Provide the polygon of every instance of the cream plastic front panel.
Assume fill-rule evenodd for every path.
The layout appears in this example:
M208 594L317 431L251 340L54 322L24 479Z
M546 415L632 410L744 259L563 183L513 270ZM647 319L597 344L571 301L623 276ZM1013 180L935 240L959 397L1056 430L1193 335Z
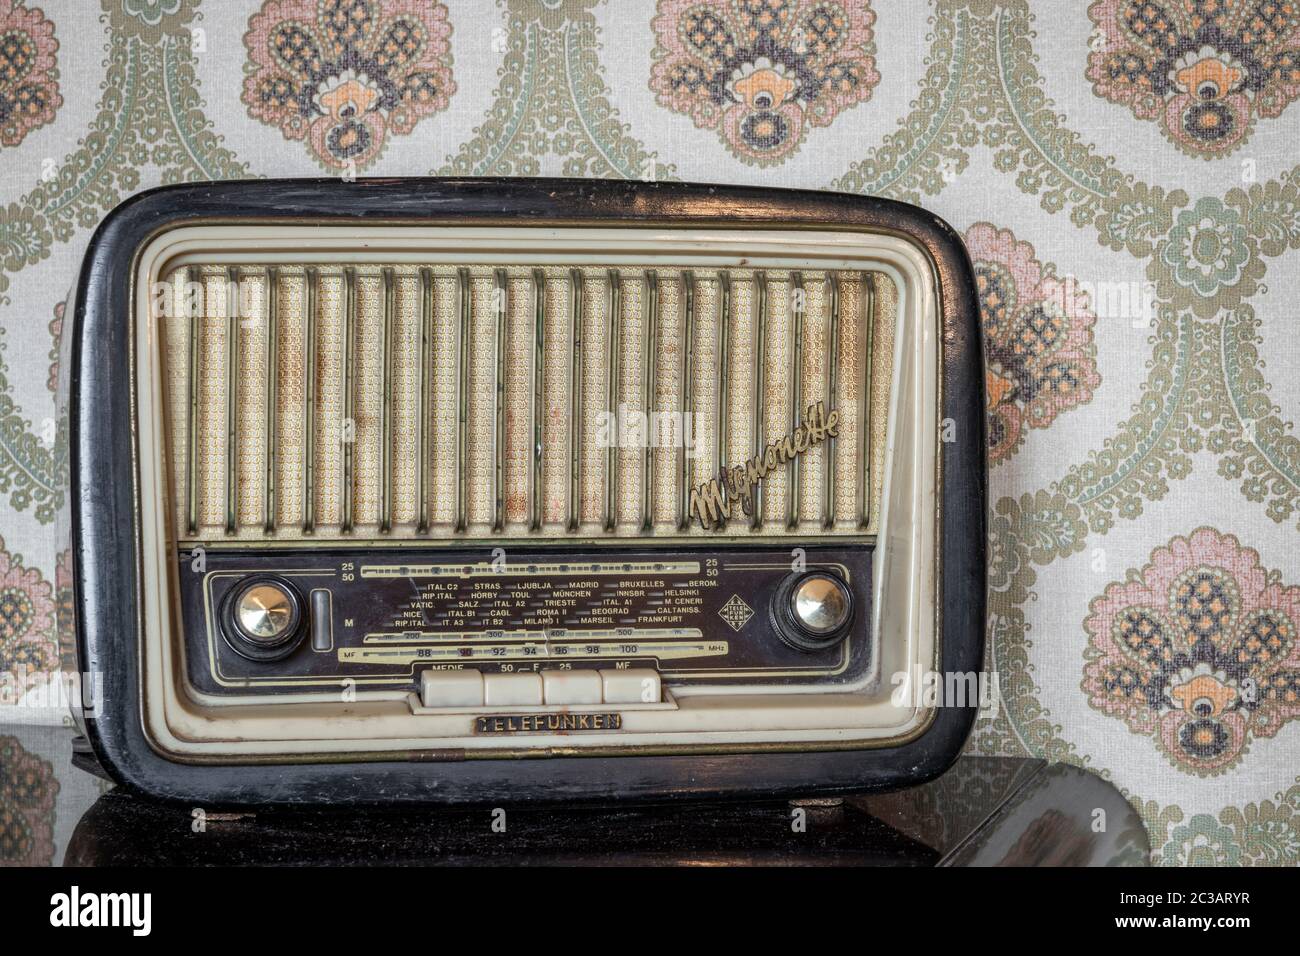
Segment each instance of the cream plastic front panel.
M159 234L141 251L134 266L135 373L143 582L141 656L144 671L142 713L153 746L181 760L241 760L300 754L463 750L467 756L520 752L589 752L643 748L666 750L874 746L897 742L921 731L932 714L922 707L892 702L896 674L929 671L936 656L938 313L935 275L926 254L904 238L867 233L699 228L306 227L248 224L185 226ZM794 508L801 522L791 535L782 521L768 521L766 535L797 548L801 538L875 541L871 673L855 684L768 687L666 683L662 698L652 703L430 709L405 692L307 693L275 698L204 697L186 683L176 576L177 547L262 547L265 503L253 485L229 535L209 494L194 529L187 527L183 430L179 430L168 350L179 347L153 302L182 276L220 274L220 269L325 268L345 262L367 277L375 265L404 274L432 262L450 268L555 269L758 269L785 276L841 270L873 273L889 292L888 334L876 343L890 345L879 408L873 408L872 427L884 428L871 466L872 525L862 530L852 522L852 493L839 488L848 505L836 504L833 528L812 527L817 505L812 499ZM486 735L473 733L478 715L547 711L620 713L620 730L577 734ZM429 547L515 541L524 535L525 511L509 511L495 530L491 502L476 479L467 490L467 539L434 534ZM700 527L679 528L671 504L649 507L654 520L648 534L637 525L634 503L605 536L655 547L711 534ZM594 485L582 492L577 535L598 544L604 530L597 505L604 491ZM541 538L567 530L559 489L546 492ZM378 511L368 503L358 510L356 532L346 545L384 547L384 542L367 523ZM272 538L281 547L302 543L301 535L280 528ZM783 491L776 480L765 506L779 516ZM430 516L435 523L456 520L444 502ZM415 506L401 506L393 516L409 526ZM322 512L322 532L329 537L338 515ZM285 512L284 528L298 528L301 510ZM675 489L671 467L665 467L664 496ZM721 547L737 536L726 529L713 535Z

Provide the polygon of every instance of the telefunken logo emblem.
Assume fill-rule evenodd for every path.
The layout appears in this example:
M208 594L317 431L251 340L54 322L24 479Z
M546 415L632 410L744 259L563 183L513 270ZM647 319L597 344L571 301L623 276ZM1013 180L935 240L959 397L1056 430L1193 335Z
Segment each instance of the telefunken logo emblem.
M725 469L716 477L698 485L691 490L689 512L707 531L721 528L740 511L752 516L755 505L755 491L759 482L776 469L831 438L838 437L840 415L837 409L826 410L821 401L807 407L802 421L786 436L767 445L762 451L743 463Z
M737 594L733 594L729 600L719 609L718 614L734 631L739 632L754 614L753 609Z
M73 885L68 893L56 893L51 898L50 924L54 927L130 927L134 936L148 936L151 931L151 893L81 893L78 886Z

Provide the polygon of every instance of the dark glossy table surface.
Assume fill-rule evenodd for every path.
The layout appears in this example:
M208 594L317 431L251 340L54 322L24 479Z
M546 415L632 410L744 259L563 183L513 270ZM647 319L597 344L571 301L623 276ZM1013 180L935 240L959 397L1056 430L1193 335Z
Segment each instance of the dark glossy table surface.
M568 806L512 806L466 810L426 809L273 809L225 812L164 804L115 789L105 793L79 818L63 859L67 865L508 865L1064 865L1146 865L1149 845L1139 817L1113 786L1082 768L1017 758L963 757L943 776L929 784L889 794L794 802Z

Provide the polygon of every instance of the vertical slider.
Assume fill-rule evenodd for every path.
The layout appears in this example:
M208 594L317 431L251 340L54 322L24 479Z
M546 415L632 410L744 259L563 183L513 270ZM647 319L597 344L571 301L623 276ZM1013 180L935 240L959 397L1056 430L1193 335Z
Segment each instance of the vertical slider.
M237 437L238 365L239 293L238 286L239 278L237 266L228 266L225 298L227 323L226 332L226 362L225 389L226 411L226 473L225 533L229 535L236 533L238 495L237 482Z
M793 291L792 295L794 320L791 324L790 434L793 435L800 422L803 378L802 359L804 320L806 309L806 295L801 272L795 272L792 277ZM800 456L796 454L790 457L787 470L786 517L786 528L794 530L799 524L800 489L801 472L800 465Z
M641 529L646 532L652 528L653 520L651 497L654 469L654 442L650 441L653 403L657 392L657 329L658 291L657 276L653 270L645 270L646 299L642 314L643 348L643 410L646 416L646 445L644 457Z
M319 285L319 274L316 268L308 266L304 271L304 289L305 297L303 314L305 359L304 422L303 523L303 534L310 534L314 532L315 501L315 419L317 364L317 301Z
M579 523L578 489L580 478L581 444L581 429L580 422L583 407L582 384L582 292L580 271L575 268L570 270L571 361L570 382L570 412L568 426L569 467L568 480L567 529L572 532L577 530Z
M186 269L186 286L183 299L189 312L190 329L188 371L189 405L187 416L187 454L186 523L189 536L197 535L198 526L197 503L198 463L198 417L200 397L199 378L200 337L202 329L202 320L206 313L206 292L199 267L191 265ZM190 293L197 286L200 301L191 304Z
M466 450L467 446L468 414L467 406L468 396L469 343L471 312L471 293L468 268L462 267L457 270L457 300L459 307L459 331L457 341L458 357L455 394L458 419L455 466L456 483L455 532L460 533L466 532L467 483Z
M871 400L875 295L874 284L868 272L861 276L863 292L863 327L864 341L862 394L860 401L859 428L857 452L859 458L858 479L858 500L859 528L864 529L869 526L871 517L870 506L871 450L869 446L869 429L868 425Z
M382 444L380 460L381 472L380 476L381 494L379 532L385 534L391 531L392 517L393 477L392 390L392 353L394 342L393 327L395 319L395 289L394 272L391 267L383 267L382 274L383 316L381 351L383 366L380 433Z
M764 452L765 433L764 426L764 413L766 404L765 361L767 313L767 278L765 272L757 271L754 277L757 305L755 324L753 383L753 453L761 458ZM751 529L760 529L763 521L763 492L761 481L753 486Z
M693 336L695 321L695 279L692 271L685 270L682 277L685 303L682 333L682 355L680 375L679 404L680 423L677 430L677 437L681 444L681 450L679 464L678 531L686 531L689 525L690 449L687 448L685 439L687 423L693 411L692 371L694 343ZM691 432L693 440L695 436L693 426Z
M828 271L827 280L829 284L830 302L828 369L825 409L828 416L834 407L838 390L838 381L840 346L840 306L838 273ZM823 490L822 523L825 529L833 528L835 520L835 498L836 438L827 434L823 456Z
M430 404L430 375L433 305L433 278L431 268L421 267L419 272L421 296L421 326L417 364L419 404L416 466L417 476L417 500L418 504L417 533L423 535L429 533L428 440Z
M604 529L610 533L616 528L616 509L615 498L617 487L618 452L619 446L617 404L620 393L621 345L621 283L619 271L612 267L608 272L609 294L609 304L606 365L607 375L606 412L614 418L614 432L607 443L604 482Z
M265 388L266 416L265 455L264 531L272 534L276 529L276 480L277 426L278 340L279 317L278 298L279 274L277 267L271 266L265 270L264 298L267 320L266 337Z
M532 367L532 385L533 391L531 420L533 435L531 461L531 502L530 531L540 531L542 524L542 440L543 418L542 405L545 315L545 272L538 268L533 270L534 333L533 338L534 353Z
M720 314L716 365L717 375L715 391L715 434L718 474L722 475L727 469L728 463L726 403L729 383L729 339L731 284L729 273L724 269L719 272L720 293ZM725 510L721 515L721 521L724 525L728 516Z
M357 310L355 269L347 266L344 270L344 297L345 301L343 335L343 419L340 437L343 462L341 496L341 531L346 534L352 532L355 434L355 366L356 354L355 331Z
M315 652L324 653L333 650L332 592L326 588L312 589L309 596L311 648Z
M505 320L507 313L507 275L505 269L497 269L495 273L495 287L494 304L496 308L496 324L495 353L496 363L494 459L493 474L493 493L494 511L493 532L501 532L504 524L503 463L506 449L505 430L506 333Z

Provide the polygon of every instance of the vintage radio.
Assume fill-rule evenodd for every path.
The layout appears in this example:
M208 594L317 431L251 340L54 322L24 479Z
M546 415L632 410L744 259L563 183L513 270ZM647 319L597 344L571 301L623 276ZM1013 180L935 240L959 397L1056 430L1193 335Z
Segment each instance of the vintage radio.
M832 194L665 184L527 180L375 180L201 184L156 189L123 203L93 236L81 277L70 340L71 537L78 668L96 680L82 723L92 756L118 781L161 796L208 801L447 801L807 793L884 788L937 775L958 753L977 701L930 701L905 691L928 673L973 675L981 665L985 576L983 400L976 293L968 260L952 229L932 215L901 203Z

